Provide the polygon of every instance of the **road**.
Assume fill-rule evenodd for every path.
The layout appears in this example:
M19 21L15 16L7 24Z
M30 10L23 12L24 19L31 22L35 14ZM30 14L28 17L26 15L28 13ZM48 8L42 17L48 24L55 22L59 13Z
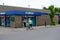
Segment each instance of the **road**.
M11 31L5 34L1 35L0 36L0 40L60 40L60 27L55 27L51 28L42 28L31 30L27 30L15 31Z

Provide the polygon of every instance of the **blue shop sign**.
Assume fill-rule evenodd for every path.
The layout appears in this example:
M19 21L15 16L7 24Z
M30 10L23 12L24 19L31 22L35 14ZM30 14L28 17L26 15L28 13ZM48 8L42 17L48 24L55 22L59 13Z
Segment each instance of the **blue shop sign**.
M30 11L18 10L8 10L10 11L5 11L5 15L24 15L35 16L39 16L44 13L40 12L36 12Z
M0 15L5 15L7 13L3 12L0 12Z

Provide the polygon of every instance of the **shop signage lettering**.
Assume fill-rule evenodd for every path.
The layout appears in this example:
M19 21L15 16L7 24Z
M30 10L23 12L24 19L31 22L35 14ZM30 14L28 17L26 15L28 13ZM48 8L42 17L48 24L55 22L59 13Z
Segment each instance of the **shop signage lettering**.
M1 12L0 14L5 14L5 12Z
M31 12L25 12L25 14L32 14L33 15L35 13Z

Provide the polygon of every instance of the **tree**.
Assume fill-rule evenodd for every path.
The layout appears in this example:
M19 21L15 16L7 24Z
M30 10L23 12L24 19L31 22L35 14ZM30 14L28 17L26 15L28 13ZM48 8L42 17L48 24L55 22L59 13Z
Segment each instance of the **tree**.
M56 24L53 19L54 19L55 14L57 13L58 9L57 7L54 7L54 5L51 5L46 9L50 10L49 16L51 21L50 24L51 25L56 25Z
M60 13L60 8L58 8L58 12Z
M42 8L46 10L48 8L44 7Z

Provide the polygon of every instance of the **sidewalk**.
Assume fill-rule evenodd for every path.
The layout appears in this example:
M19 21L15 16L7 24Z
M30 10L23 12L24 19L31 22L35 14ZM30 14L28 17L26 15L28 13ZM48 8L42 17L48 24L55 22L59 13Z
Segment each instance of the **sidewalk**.
M26 28L14 28L4 27L0 27L0 30L26 30ZM46 26L33 26L34 29L41 28L47 28L56 27L60 27L60 25L52 26L48 25Z
M2 34L10 32L13 32L16 31L14 32L26 30L26 28L10 28L4 27L0 27L0 34ZM33 26L34 31L35 29L46 28L51 28L56 27L60 27L60 25L52 26L46 25L48 26Z

